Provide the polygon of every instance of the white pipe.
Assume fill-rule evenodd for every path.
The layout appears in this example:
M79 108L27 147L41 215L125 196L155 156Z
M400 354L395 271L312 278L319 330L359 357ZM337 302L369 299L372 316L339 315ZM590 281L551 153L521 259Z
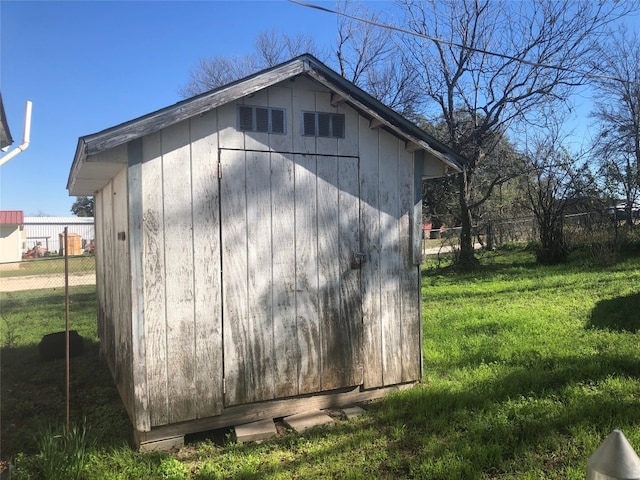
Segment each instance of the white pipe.
M24 127L23 140L21 144L11 151L5 155L0 159L0 166L1 166L28 148L30 141L31 115L32 107L32 101L27 101L25 105L25 112Z

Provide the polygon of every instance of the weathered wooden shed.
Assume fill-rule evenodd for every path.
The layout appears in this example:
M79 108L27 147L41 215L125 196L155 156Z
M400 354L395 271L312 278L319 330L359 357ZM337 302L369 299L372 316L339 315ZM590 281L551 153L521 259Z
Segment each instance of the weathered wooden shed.
M420 262L421 258L421 179L460 170L461 157L312 57L305 55L228 85L79 140L68 183L69 195L95 195L95 214L99 336L103 355L110 368L141 445L180 440L187 433L288 415L307 408L337 406L373 398L415 382L421 378Z

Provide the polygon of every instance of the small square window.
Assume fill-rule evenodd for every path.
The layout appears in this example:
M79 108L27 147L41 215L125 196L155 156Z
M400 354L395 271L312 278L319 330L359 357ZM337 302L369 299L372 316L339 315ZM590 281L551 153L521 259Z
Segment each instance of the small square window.
M302 112L302 134L305 136L313 136L327 138L345 138L345 118L344 114L320 112Z
M266 107L260 107L244 105L238 105L238 127L240 131L251 132L270 133L285 134L285 110L276 108Z

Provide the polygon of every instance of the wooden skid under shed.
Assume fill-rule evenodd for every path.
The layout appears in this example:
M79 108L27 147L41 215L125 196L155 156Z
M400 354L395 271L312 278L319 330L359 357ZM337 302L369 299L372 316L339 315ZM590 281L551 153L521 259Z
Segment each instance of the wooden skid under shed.
M134 431L134 438L137 448L141 451L146 451L164 449L166 450L181 446L184 442L184 435L238 425L268 419L283 417L314 409L323 409L343 407L380 398L392 392L409 389L414 386L414 382L371 390L361 391L360 387L338 390L321 394L230 407L223 410L220 416L206 418L154 428L147 432Z

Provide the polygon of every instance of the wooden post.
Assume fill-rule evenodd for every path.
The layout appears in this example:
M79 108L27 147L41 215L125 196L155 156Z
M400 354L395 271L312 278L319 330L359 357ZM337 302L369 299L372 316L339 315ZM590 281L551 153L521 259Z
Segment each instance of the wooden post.
M64 227L64 260L65 282L65 352L66 374L66 434L69 435L70 429L70 350L69 327L69 283L68 252L68 227Z

